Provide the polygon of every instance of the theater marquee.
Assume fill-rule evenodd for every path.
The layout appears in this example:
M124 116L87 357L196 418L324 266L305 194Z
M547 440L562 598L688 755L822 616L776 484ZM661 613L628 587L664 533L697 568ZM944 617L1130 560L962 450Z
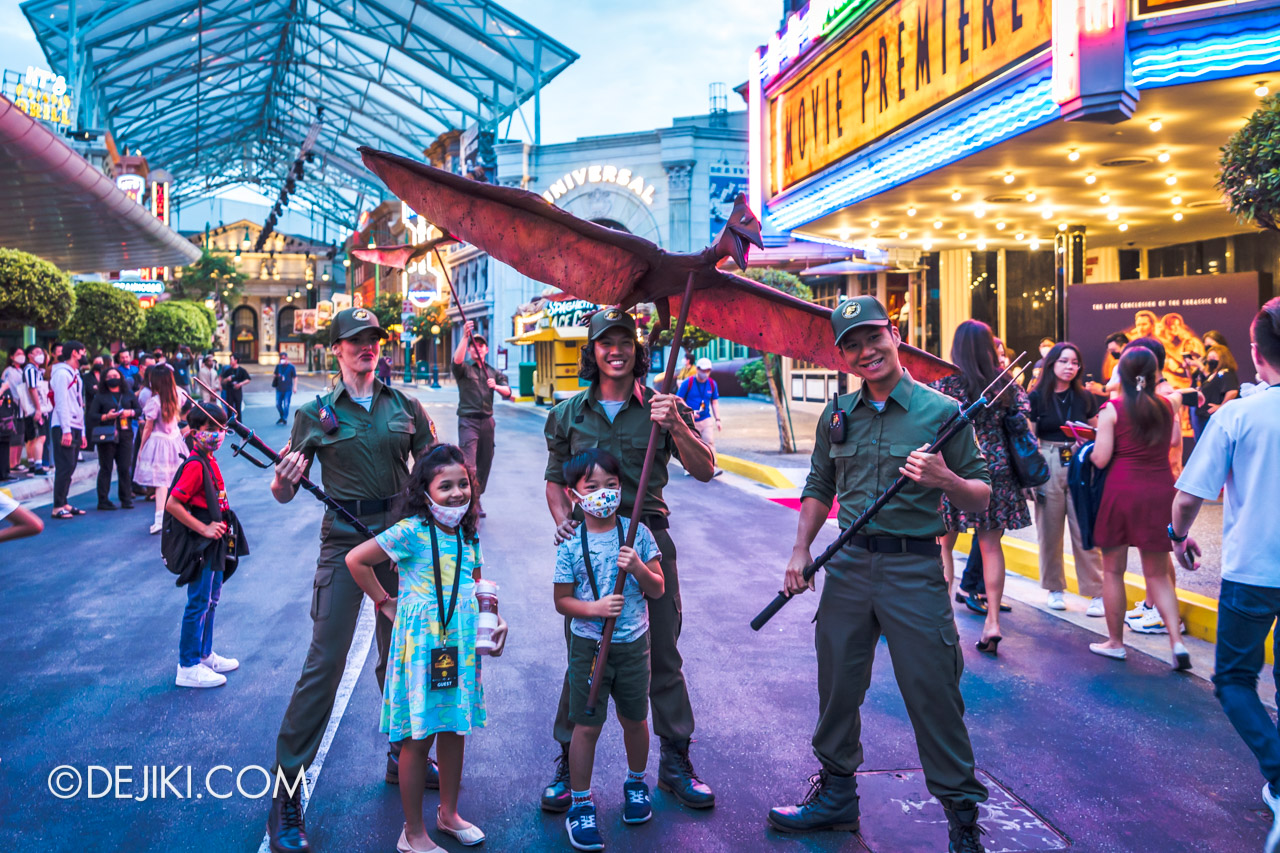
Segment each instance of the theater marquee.
M1052 29L1051 0L905 0L882 9L812 66L768 96L768 130L771 140L770 194L776 194L1049 46Z

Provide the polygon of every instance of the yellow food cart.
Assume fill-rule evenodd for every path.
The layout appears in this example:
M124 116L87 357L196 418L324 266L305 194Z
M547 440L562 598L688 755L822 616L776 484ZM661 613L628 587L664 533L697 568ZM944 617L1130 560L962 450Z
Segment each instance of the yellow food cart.
M514 333L506 342L515 345L533 345L535 354L534 395L537 404L553 403L576 393L587 384L578 379L579 352L587 337L587 329L580 324L583 316L598 306L582 300L559 302L540 300L513 317Z

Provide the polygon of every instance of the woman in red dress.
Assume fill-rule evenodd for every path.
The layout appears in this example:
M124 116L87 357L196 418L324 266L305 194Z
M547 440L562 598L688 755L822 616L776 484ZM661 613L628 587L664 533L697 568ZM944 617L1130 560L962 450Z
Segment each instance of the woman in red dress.
M1156 356L1143 347L1134 347L1124 352L1115 371L1120 376L1121 397L1107 402L1099 413L1095 445L1090 459L1097 468L1109 468L1099 507L1094 537L1102 552L1104 603L1109 640L1089 645L1091 652L1123 661L1126 653L1123 641L1124 617L1127 604L1124 578L1128 547L1138 547L1148 594L1168 628L1175 670L1190 670L1190 657L1181 640L1178 604L1171 576L1170 554L1172 547L1167 531L1175 489L1168 449L1181 438L1180 426L1168 401L1155 394L1160 372Z

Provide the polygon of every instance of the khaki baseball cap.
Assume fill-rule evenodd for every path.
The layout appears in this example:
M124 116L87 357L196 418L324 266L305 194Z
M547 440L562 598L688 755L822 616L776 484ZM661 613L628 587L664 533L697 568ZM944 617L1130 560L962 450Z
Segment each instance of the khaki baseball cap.
M611 329L618 328L625 329L635 336L636 331L635 320L626 312L616 307L605 307L592 314L589 323L589 341L595 341Z
M382 339L386 339L390 334L380 326L376 316L371 310L362 307L345 309L336 314L330 324L330 340L331 344L354 336L367 329L374 329Z
M840 345L841 341L852 329L865 325L889 326L889 319L884 308L877 299L871 296L855 296L839 304L832 310L831 319L836 345Z

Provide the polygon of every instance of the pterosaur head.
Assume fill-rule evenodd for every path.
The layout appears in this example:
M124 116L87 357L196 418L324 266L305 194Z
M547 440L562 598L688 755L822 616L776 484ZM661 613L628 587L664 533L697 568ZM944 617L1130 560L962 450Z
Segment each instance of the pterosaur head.
M762 249L761 224L747 203L745 194L739 192L729 218L715 245L717 258L732 257L739 268L745 270L750 244Z

